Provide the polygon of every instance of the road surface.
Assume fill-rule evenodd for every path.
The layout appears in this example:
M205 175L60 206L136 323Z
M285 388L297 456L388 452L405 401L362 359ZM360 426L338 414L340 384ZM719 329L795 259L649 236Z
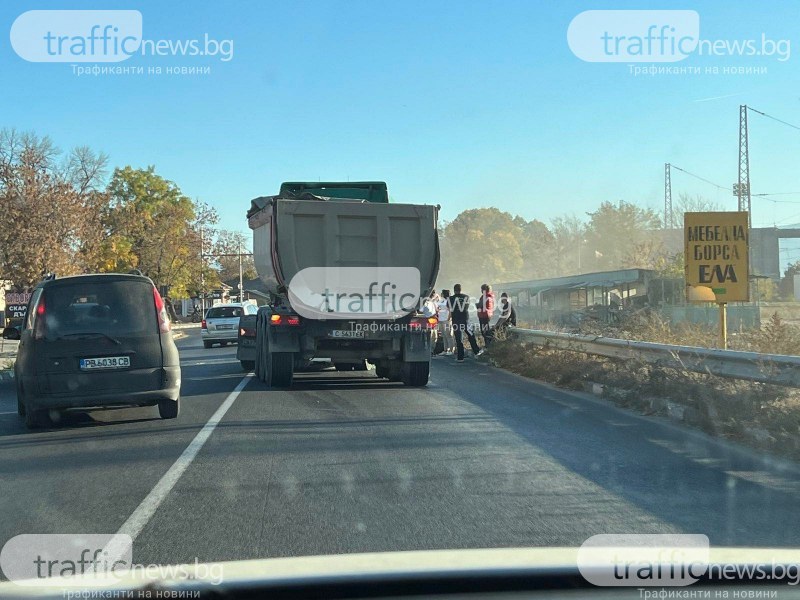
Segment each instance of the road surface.
M245 377L235 357L235 347L203 349L197 328L179 342L183 368L182 412L178 420L160 421L155 408L68 414L57 428L28 433L17 414L12 383L0 383L0 544L20 533L135 533L134 560L143 564L206 561L368 551L517 546L576 546L595 533L706 533L715 545L799 547L800 531L794 525L800 497L800 475L664 422L628 414L609 406L468 361L460 365L446 357L435 359L429 388L413 389L375 379L373 373L344 374L328 371L298 375L292 391L271 391L253 377Z

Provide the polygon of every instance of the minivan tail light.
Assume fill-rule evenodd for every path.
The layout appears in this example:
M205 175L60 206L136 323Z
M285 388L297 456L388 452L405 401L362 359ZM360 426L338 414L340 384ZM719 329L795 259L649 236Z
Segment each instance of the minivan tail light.
M166 333L170 332L170 323L164 303L156 287L154 285L153 292L154 300L160 333Z
M45 320L46 312L44 294L40 298L36 308L36 314L34 330L34 339L43 339L46 334L46 325Z

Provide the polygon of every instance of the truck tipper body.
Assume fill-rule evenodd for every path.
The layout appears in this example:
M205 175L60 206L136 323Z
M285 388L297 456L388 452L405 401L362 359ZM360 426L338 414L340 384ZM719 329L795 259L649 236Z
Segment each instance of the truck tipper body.
M284 183L278 195L255 198L247 215L252 232L255 267L271 298L255 317L244 317L240 323L240 359L245 367L253 366L256 376L273 387L291 386L294 371L313 359L328 359L340 370L362 370L374 363L377 376L415 386L427 385L431 355L431 332L436 324L435 316L425 315L419 310L435 284L440 260L437 229L438 206L389 203L385 183L379 182L315 183Z

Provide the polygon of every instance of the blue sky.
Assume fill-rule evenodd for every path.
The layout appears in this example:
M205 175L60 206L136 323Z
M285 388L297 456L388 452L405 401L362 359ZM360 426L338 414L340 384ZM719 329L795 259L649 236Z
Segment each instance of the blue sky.
M567 213L582 214L604 201L622 199L662 210L665 161L728 187L736 178L739 104L746 104L792 123L800 124L798 3L693 3L680 7L698 11L702 39L789 39L798 56L782 62L773 57L688 57L677 66L766 67L766 74L632 76L627 64L585 63L570 52L566 32L571 20L583 10L603 8L668 8L653 3L487 2L307 1L301 2L4 2L0 7L0 22L7 32L18 15L30 9L136 9L142 13L145 39L233 39L234 58L133 56L124 66L211 66L210 74L185 76L75 76L69 64L28 63L15 53L7 34L0 36L3 92L0 96L0 125L49 135L62 148L85 144L108 153L114 166L155 164L158 173L176 182L186 194L217 206L225 228L246 230L244 214L252 197L276 192L282 180L385 179L395 202L439 203L448 221L466 208L492 206L544 222ZM800 132L751 113L751 170L753 193L799 192L792 196L753 199L755 226L800 223ZM679 172L673 174L673 193L701 194L734 211L736 198Z

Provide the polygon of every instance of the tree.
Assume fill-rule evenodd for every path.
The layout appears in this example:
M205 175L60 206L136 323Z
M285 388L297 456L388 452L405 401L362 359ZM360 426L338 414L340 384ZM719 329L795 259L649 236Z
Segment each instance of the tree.
M65 275L79 273L90 268L91 256L102 232L96 226L106 199L100 189L107 159L103 154L96 155L86 148L78 148L69 153L63 163L57 162L60 152L48 137L39 137L32 133L20 133L12 129L0 130L0 214L4 215L0 227L0 266L4 278L11 279L18 287L32 287L47 271Z
M653 230L660 229L661 221L657 213L652 209L640 207L621 200L616 204L604 201L597 210L587 214L590 218L587 229L587 245L591 253L585 271L596 270L614 270L636 263L644 267L650 259L661 251L656 243L643 246L644 242L653 242ZM648 258L631 257L631 250L638 247Z
M223 281L239 278L239 253L250 253L248 246L248 237L239 231L220 230L217 235L213 248L219 279ZM257 277L253 256L243 256L242 261L243 280L253 279Z
M679 228L683 228L684 218L685 212L712 212L722 210L718 203L707 199L699 194L693 196L686 193L680 193L677 199L673 200L673 216L675 225Z
M455 220L445 225L440 231L440 244L442 257L439 281L439 287L451 287L453 283L460 282L467 290L477 288L481 283L509 281L519 278L523 262L521 246L522 233L511 215L496 208L469 209L459 214Z
M555 250L555 237L544 223L536 219L527 222L520 217L515 217L514 221L521 230L521 241L522 263L520 279L526 280L542 278L553 274L554 262L557 257Z
M553 258L552 262L553 268L550 276L565 276L590 271L587 267L589 260L586 250L587 240L586 241L587 227L576 215L554 218L550 228L553 238Z
M216 223L216 212L203 205L199 205L183 194L176 184L157 175L153 166L143 169L128 167L115 170L108 188L111 201L104 219L108 242L113 249L108 266L114 271L134 266L152 279L157 286L170 286L170 295L178 297L186 296L192 288L197 288L204 267L201 258L201 229Z

